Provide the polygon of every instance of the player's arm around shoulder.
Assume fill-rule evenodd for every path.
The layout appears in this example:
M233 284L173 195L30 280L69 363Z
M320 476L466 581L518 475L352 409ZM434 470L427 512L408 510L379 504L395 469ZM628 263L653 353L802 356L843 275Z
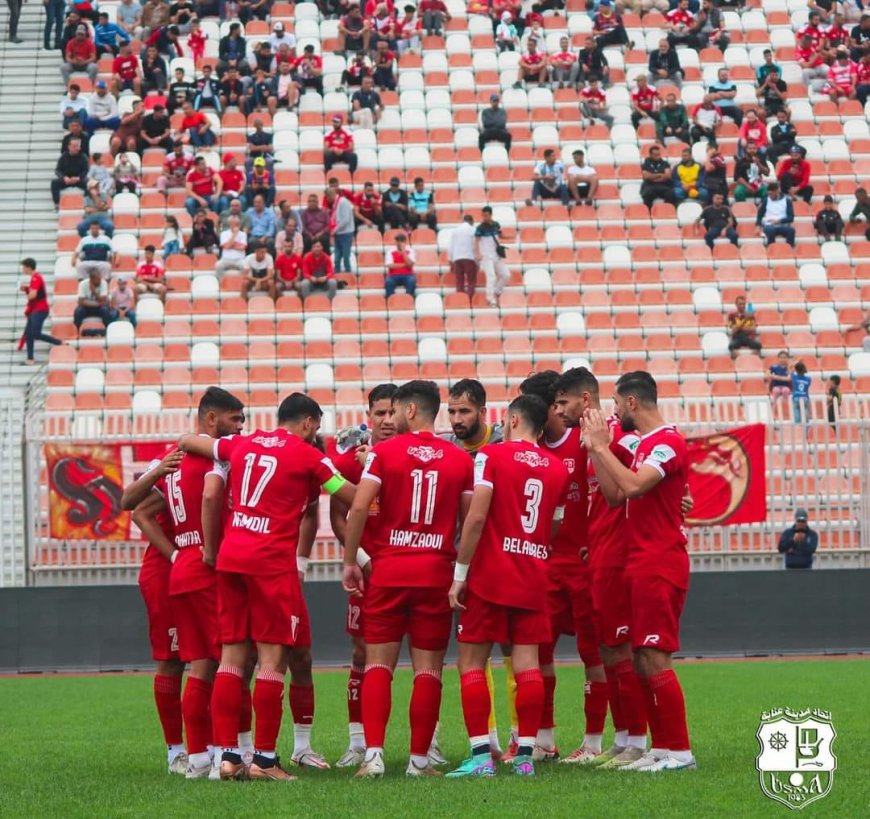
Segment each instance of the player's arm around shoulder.
M147 541L169 560L173 560L176 552L175 546L166 536L156 519L157 514L165 508L165 499L159 492L153 491L145 500L138 504L132 514L132 519L138 527Z
M173 450L161 460L152 462L143 474L124 489L121 501L122 510L129 511L134 509L146 499L157 482L163 477L175 471L180 465L184 453L180 450Z

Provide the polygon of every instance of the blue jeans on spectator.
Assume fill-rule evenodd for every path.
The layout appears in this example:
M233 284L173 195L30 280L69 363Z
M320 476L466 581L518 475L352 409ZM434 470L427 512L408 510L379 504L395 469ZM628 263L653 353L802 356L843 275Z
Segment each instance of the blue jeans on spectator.
M783 237L790 246L795 247L795 230L792 225L778 224L776 225L763 225L763 232L768 244L774 244L777 237Z
M77 231L80 237L84 237L87 234L90 224L97 223L110 239L114 233L114 226L112 221L105 213L95 213L86 216L77 226Z
M223 113L220 99L217 95L210 98L210 104L212 108L219 116ZM203 98L201 93L194 96L194 109L198 111L200 110L204 101L207 102L206 98Z
M117 312L106 305L101 305L98 307L90 307L78 305L74 311L74 324L78 330L86 318L98 318L102 320L105 327L117 319Z
M199 133L198 129L192 128L189 131L191 145L195 147L209 147L215 144L216 138L214 133L209 129L203 134Z
M99 129L117 130L119 128L121 121L119 117L114 117L109 119L103 120L91 117L87 117L85 123L85 130L90 134Z
M675 180L675 195L678 202L684 201L689 199L687 191L679 182L679 180ZM709 201L709 191L701 185L695 185L698 195L695 200L705 204Z
M188 197L185 202L185 208L192 218L198 211L204 207L208 210L215 211L216 207L216 202L215 198L211 196L203 197L206 201L206 205L201 205L198 200L193 197Z
M567 186L561 183L554 191L544 186L540 180L536 180L533 184L532 195L532 200L545 199L560 199L563 205L568 205L571 200Z
M43 37L44 45L44 49L60 49L61 45L61 37L63 32L64 24L65 0L48 0L45 4L45 14L46 14ZM51 38L52 29L54 29L53 47Z
M248 206L246 197L244 193L240 193L238 197L221 195L217 200L217 208L216 213L221 213L228 210L231 200L237 198L240 200L242 212L246 210ZM269 207L273 204L267 201L265 206Z
M34 356L34 345L36 340L43 341L52 345L61 345L62 341L52 336L42 332L43 325L49 314L47 310L30 313L27 317L24 333L27 359L32 360Z
M165 259L172 255L177 255L181 253L181 249L178 241L173 240L163 243L163 259Z
M118 316L118 320L127 320L134 328L137 326L137 322L135 310L129 310L123 316L119 314Z
M342 262L344 262L344 272L351 273L351 251L353 243L354 233L344 233L334 235L334 267L336 273L342 272Z
M793 419L796 424L804 424L808 429L810 416L810 410L809 397L805 395L792 397Z
M395 293L396 288L400 286L405 288L406 293L411 296L415 296L416 284L416 276L413 274L403 274L401 275L390 275L385 277L385 294L388 298Z
M704 235L704 239L709 248L712 250L714 246L715 239L724 234L729 241L736 246L738 245L738 236L737 231L733 228L714 227L706 231Z
M86 109L81 109L70 116L62 116L62 125L65 130L69 130L70 122L75 119L82 123L83 129L87 121L87 113Z

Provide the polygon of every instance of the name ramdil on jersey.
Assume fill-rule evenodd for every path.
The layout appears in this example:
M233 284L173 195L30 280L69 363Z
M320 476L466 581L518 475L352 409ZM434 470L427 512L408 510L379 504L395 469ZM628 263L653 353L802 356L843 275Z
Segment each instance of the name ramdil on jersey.
M444 538L442 534L430 533L415 531L392 529L390 532L389 545L392 546L427 549L438 550L442 548Z
M271 520L269 517L249 515L243 512L237 511L233 511L233 527L245 529L254 533L267 534L271 534L270 524Z

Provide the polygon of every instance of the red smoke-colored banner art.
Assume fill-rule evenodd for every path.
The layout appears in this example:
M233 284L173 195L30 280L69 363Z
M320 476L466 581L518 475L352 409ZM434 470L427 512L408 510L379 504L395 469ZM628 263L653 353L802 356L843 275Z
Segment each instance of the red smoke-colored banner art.
M46 444L45 453L49 492L50 537L57 539L84 540L125 540L139 536L138 530L131 532L131 515L120 508L124 486L136 478L154 458L161 457L168 450L168 443L149 443L143 444L112 444L98 445Z
M741 524L765 521L767 515L766 498L765 428L763 424L755 424L705 436L693 437L687 440L689 460L689 484L695 507L686 519L686 524L692 526Z

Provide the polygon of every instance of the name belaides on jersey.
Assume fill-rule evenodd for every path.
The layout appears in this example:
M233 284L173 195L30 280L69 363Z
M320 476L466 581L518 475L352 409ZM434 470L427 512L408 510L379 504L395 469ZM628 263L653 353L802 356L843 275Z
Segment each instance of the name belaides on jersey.
M389 545L393 546L424 549L440 550L442 548L444 539L442 534L406 530L390 529Z
M540 544L533 543L529 541L514 537L505 537L503 543L503 551L515 554L532 557L541 560L547 560L549 557L549 550L547 546Z

